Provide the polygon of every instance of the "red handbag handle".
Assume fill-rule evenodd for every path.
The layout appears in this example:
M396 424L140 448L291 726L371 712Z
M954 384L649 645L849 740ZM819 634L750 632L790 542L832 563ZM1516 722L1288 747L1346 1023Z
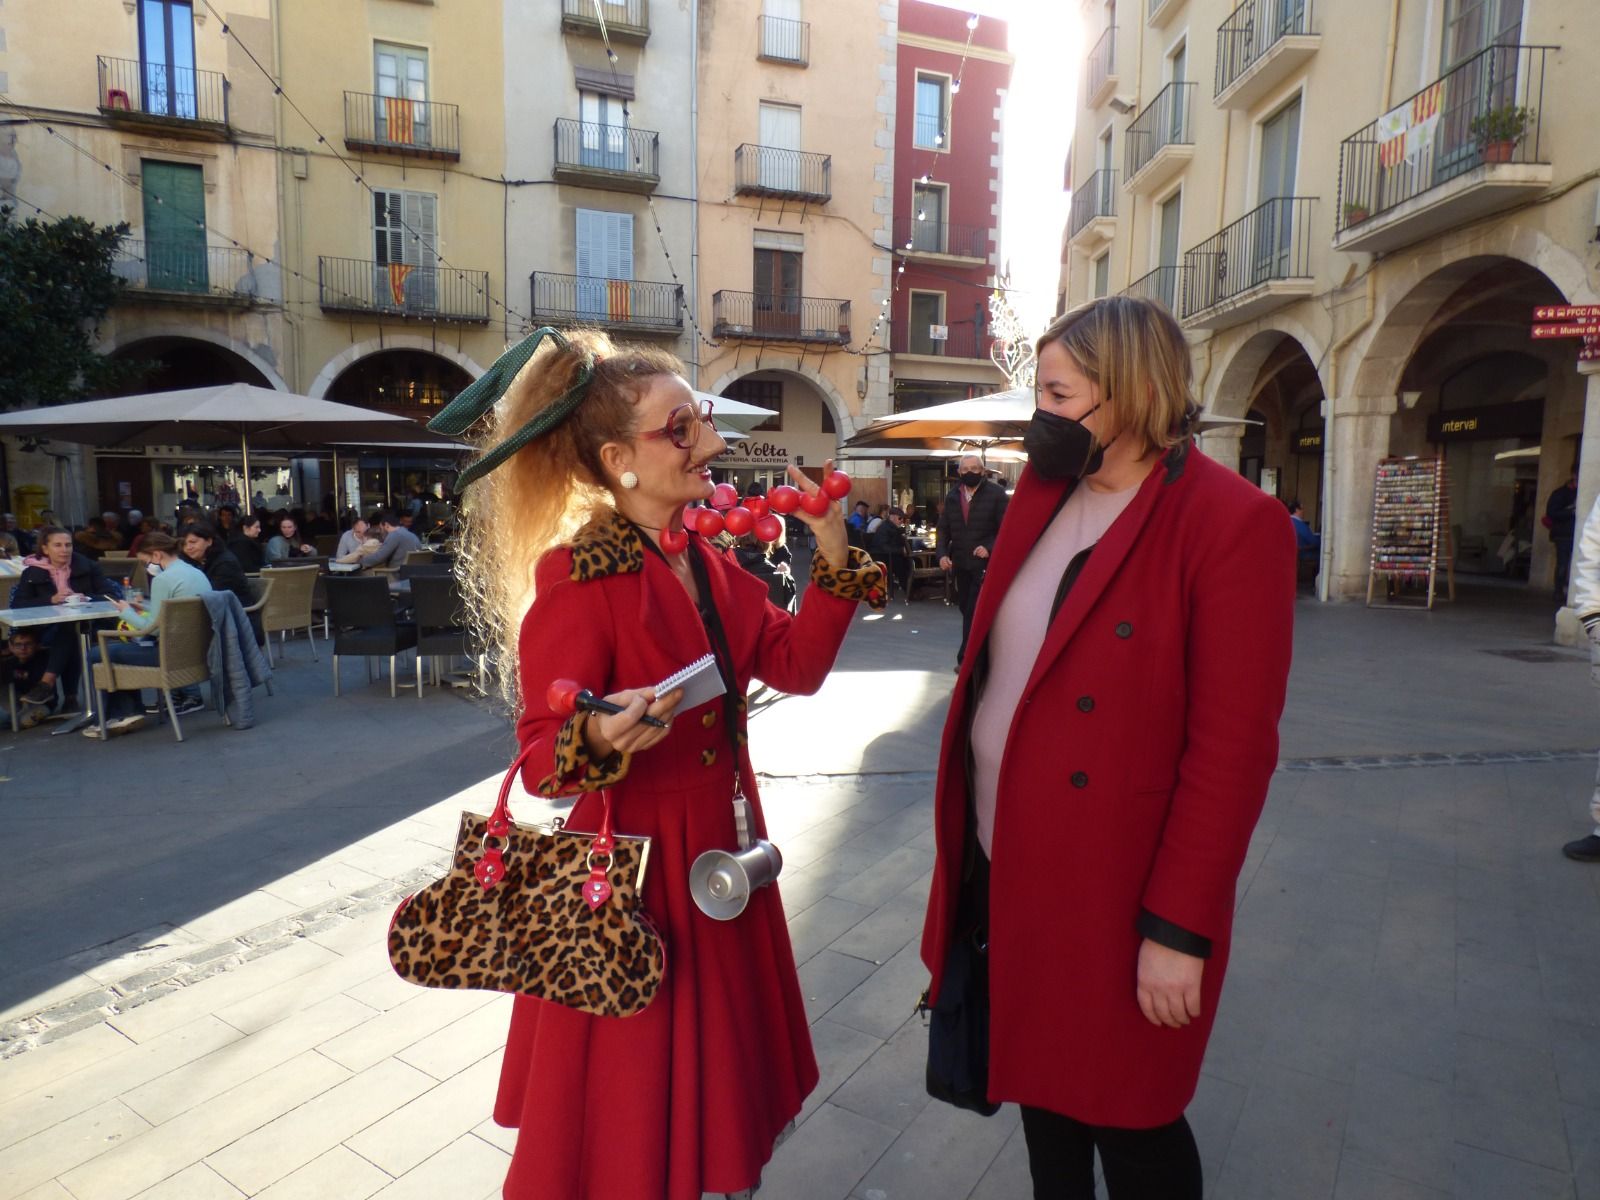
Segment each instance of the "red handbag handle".
M492 888L505 875L501 849L490 844L490 838L504 839L509 833L511 826L509 799L513 781L531 757L537 743L531 742L520 750L503 778L495 807L486 823L483 855L475 869L475 875L486 890ZM591 880L585 887L585 896L592 908L598 908L609 897L611 889L606 877L612 862L612 852L615 845L612 815L612 797L609 789L602 789L602 821L590 844L588 863L591 869ZM596 862L596 855L604 856L604 866Z

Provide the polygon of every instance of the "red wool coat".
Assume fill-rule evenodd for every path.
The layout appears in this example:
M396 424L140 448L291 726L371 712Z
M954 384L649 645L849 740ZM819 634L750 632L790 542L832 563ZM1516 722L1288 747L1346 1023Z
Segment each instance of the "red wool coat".
M1294 535L1284 505L1192 450L1157 467L1088 559L1051 626L1013 719L998 785L990 901L990 1098L1044 1108L1093 1124L1143 1129L1176 1120L1192 1098L1226 970L1236 880L1275 765L1289 665L1296 575ZM1070 484L1045 481L1025 470L999 536L974 617L968 655L956 685L942 743L936 800L937 858L922 948L936 996L957 902L967 822L967 743L974 704L970 676L1006 591ZM1202 1017L1178 1030L1150 1025L1138 1007L1135 988L1141 909L1212 941L1202 981Z
M643 1013L627 1018L599 1018L524 996L515 1000L494 1118L521 1129L503 1195L522 1200L699 1200L703 1192L737 1191L756 1184L778 1133L795 1117L818 1075L777 885L759 890L739 918L721 923L699 913L688 892L689 865L704 849L736 847L733 811L734 764L723 714L725 697L675 715L669 736L615 770L589 762L579 739L557 738L568 722L547 707L545 690L556 677L574 679L597 694L652 685L711 650L699 614L671 570L616 519L601 519L539 565L535 600L520 630L520 667L524 706L518 739L537 748L523 779L529 789L551 794L585 791L566 820L569 828L592 831L599 823L598 786L612 785L616 830L654 838L641 902L663 936L668 960L663 990ZM692 536L690 553L702 554L737 671L739 727L744 728L742 697L754 676L788 693L814 693L830 670L855 608L838 579L811 586L796 617L769 604L766 586ZM754 773L741 747L740 776L759 831L765 831Z

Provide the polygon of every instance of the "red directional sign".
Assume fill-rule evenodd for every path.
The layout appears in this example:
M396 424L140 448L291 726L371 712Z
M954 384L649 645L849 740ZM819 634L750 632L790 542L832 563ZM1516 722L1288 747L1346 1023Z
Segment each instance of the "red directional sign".
M1579 350L1578 362L1600 361L1600 345L1586 345Z
M1536 324L1531 327L1531 336L1535 339L1564 338L1579 338L1600 333L1600 317L1594 320L1588 321L1554 324Z
M1600 305L1587 305L1585 306L1540 306L1533 308L1533 322L1600 321Z

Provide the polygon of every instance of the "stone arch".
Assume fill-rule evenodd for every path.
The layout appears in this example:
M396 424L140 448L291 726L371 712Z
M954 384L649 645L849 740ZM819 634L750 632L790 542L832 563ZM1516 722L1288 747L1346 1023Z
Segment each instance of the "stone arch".
M319 399L324 398L330 386L346 369L364 357L383 351L405 349L431 353L456 365L465 371L475 380L483 375L485 369L469 356L432 338L414 334L386 334L380 339L370 339L352 344L329 359L313 380L306 393L310 397Z
M177 327L161 324L148 324L124 327L120 325L106 335L99 344L106 354L115 354L139 343L157 340L170 341L192 340L209 344L234 354L263 376L274 389L284 391L292 390L274 364L247 344L225 334L202 327Z
M802 365L796 357L788 355L764 355L757 362L726 371L708 391L713 395L720 395L730 384L748 375L766 371L781 372L800 377L815 388L829 408L840 439L846 438L856 431L858 420L853 417L847 404L829 379L817 371Z
M1437 253L1421 254L1396 264L1396 269L1380 272L1380 282L1386 284L1375 307L1372 323L1346 352L1357 366L1348 393L1359 396L1393 396L1398 392L1401 376L1415 349L1431 330L1434 316L1463 283L1500 261L1511 260L1541 274L1568 304L1600 303L1600 298L1589 284L1583 261L1543 232L1507 223L1473 233L1469 251L1450 258L1448 249L1442 246Z
M1221 416L1243 417L1253 400L1251 392L1263 365L1284 339L1295 341L1316 370L1326 395L1327 388L1325 352L1322 342L1302 323L1292 318L1274 315L1272 324L1258 329L1236 346L1220 370L1213 369L1214 383L1201 398L1204 408Z

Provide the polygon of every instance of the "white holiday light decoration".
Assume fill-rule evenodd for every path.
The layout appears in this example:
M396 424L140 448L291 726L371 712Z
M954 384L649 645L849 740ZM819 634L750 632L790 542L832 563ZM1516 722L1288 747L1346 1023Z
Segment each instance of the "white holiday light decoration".
M1010 388L1033 387L1035 378L1035 353L1033 339L1008 299L1009 275L1002 275L989 299L990 331L993 338L990 350L991 359L1004 375Z

